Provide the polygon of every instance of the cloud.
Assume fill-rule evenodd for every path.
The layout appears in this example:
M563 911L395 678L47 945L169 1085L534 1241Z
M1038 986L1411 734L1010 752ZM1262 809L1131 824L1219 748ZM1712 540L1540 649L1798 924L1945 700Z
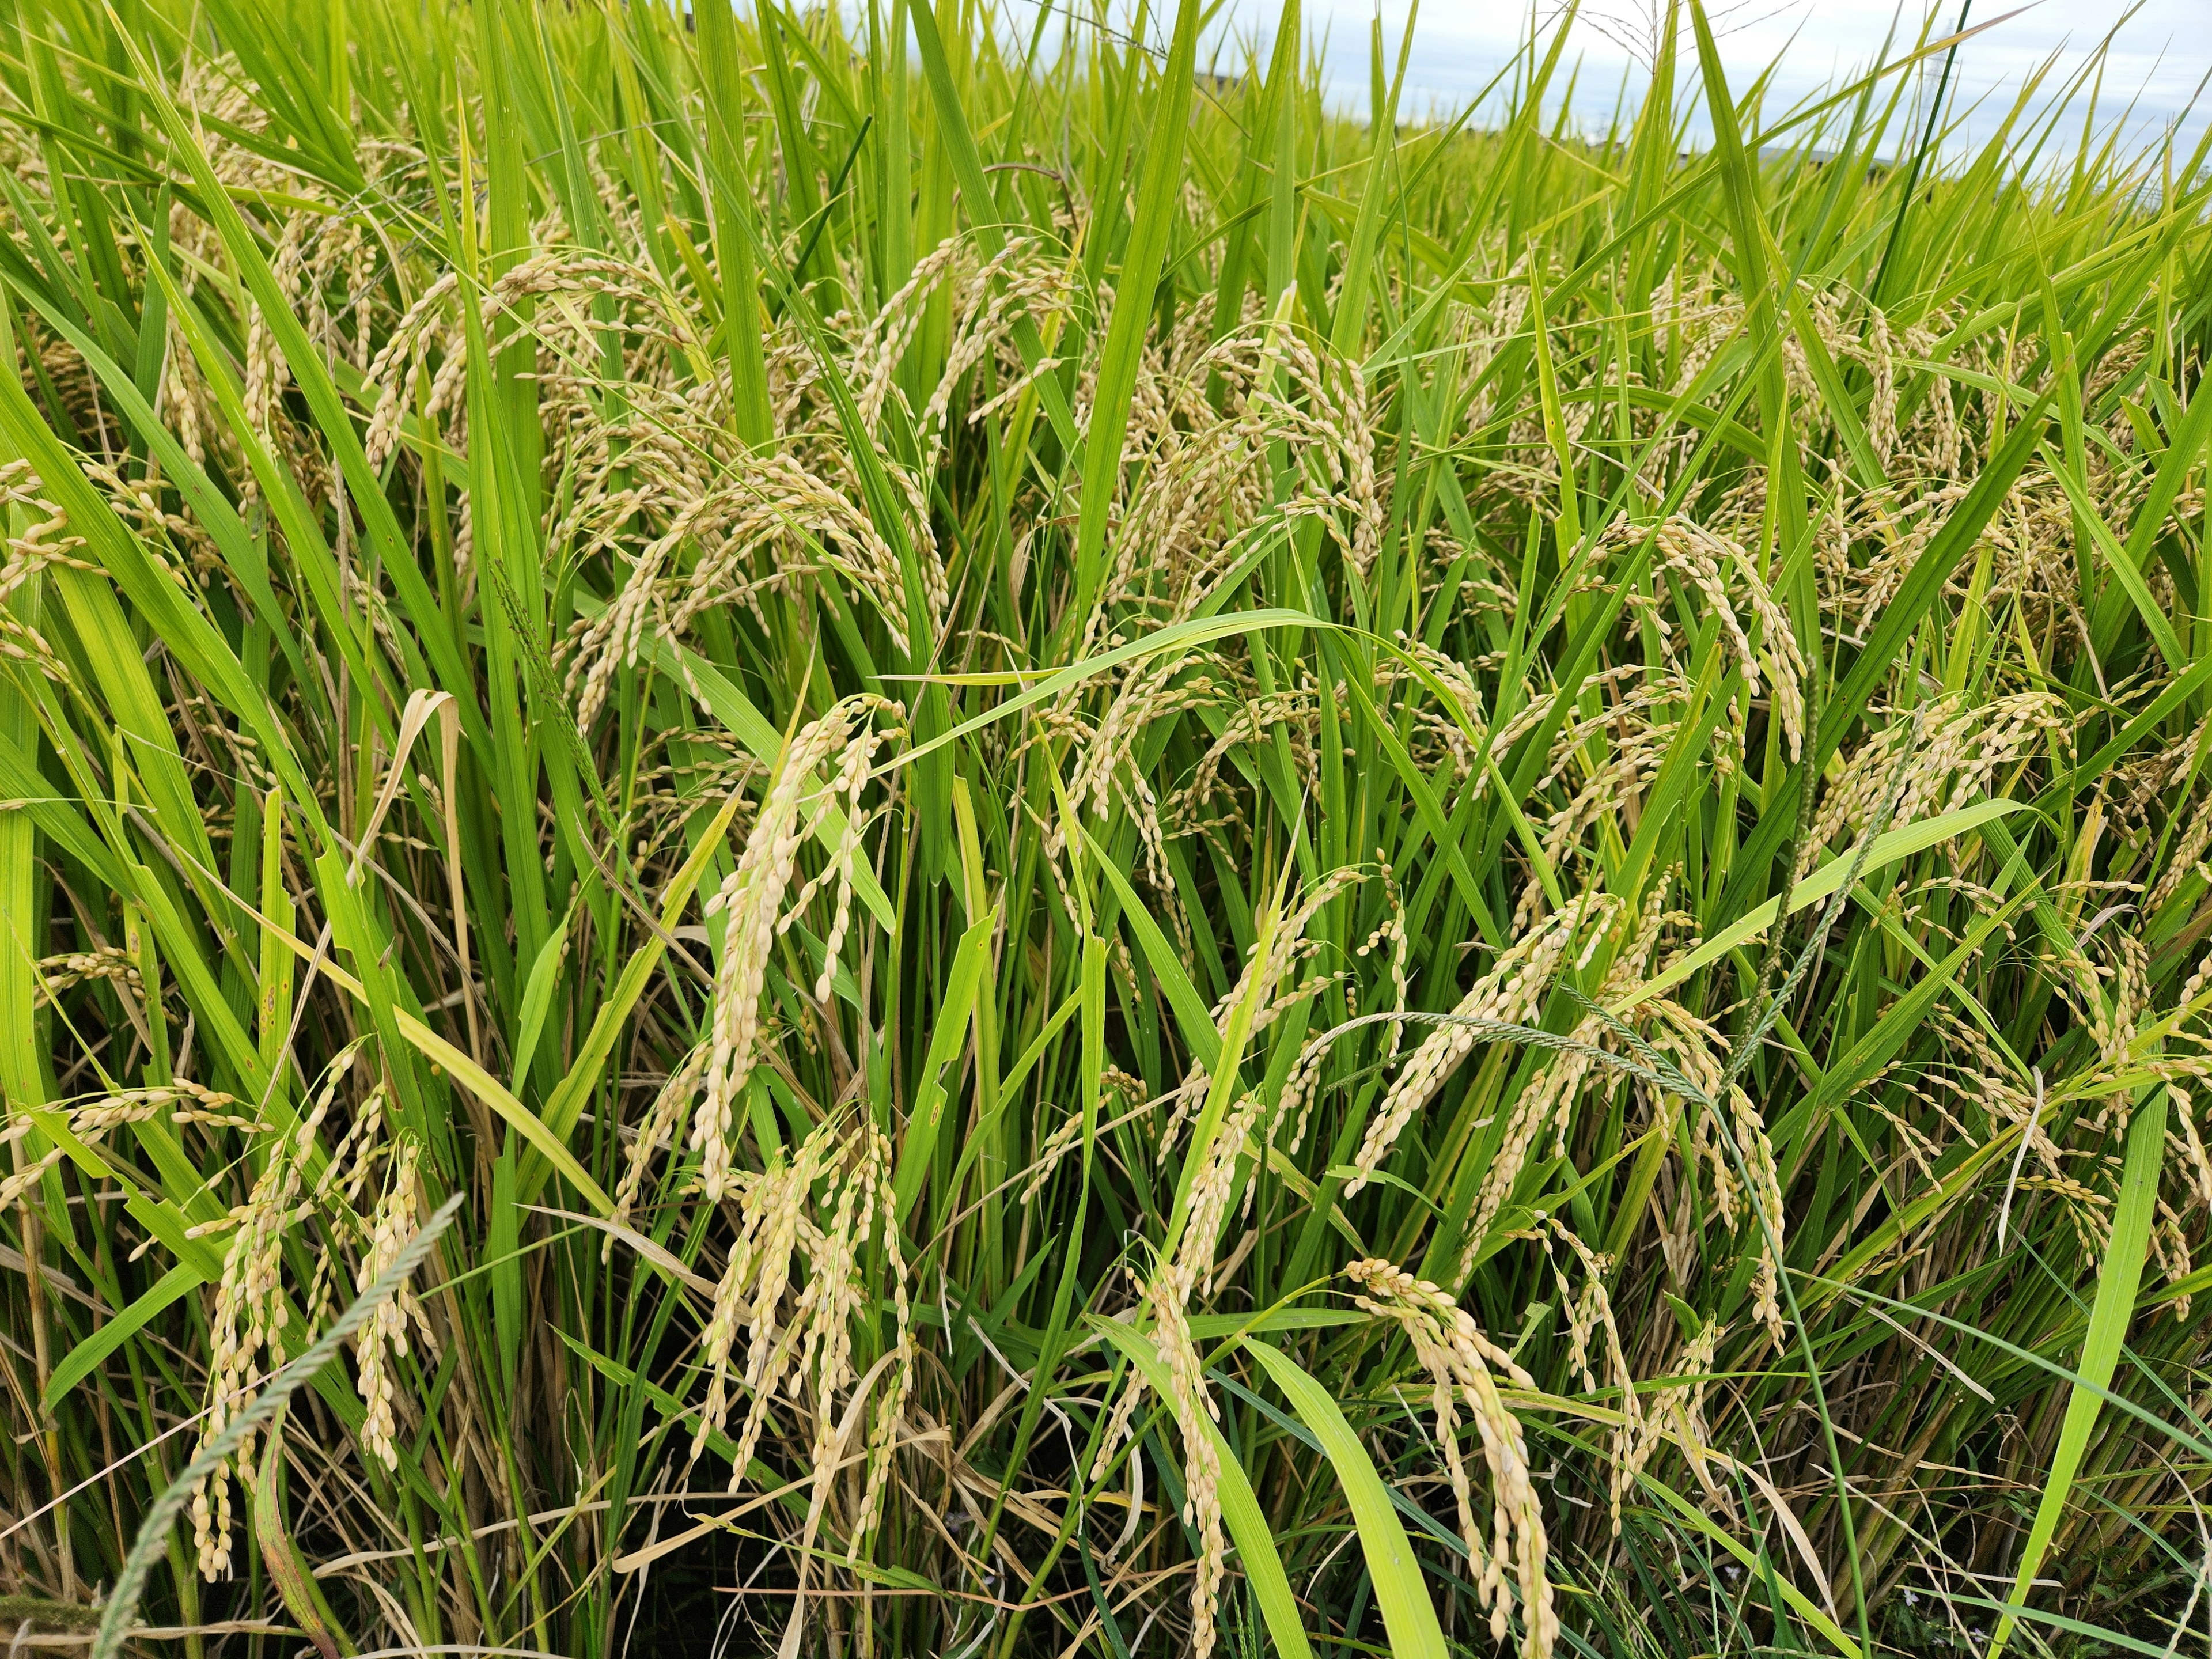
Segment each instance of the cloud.
M1923 14L1913 4L1901 13L1882 0L1753 0L1711 8L1721 27L1720 52L1733 84L1746 85L1769 66L1776 67L1771 108L1784 107L1871 65L1894 29L1893 55L1917 36ZM2191 108L2212 64L2212 0L2147 0L2121 27L2105 54L2099 119L2123 124L2123 149L2141 149L2179 121L2185 143L2203 131L2204 107ZM2049 64L2039 94L2046 100L2083 73L2101 40L2126 15L2126 7L2105 0L2044 1L1966 42L1958 52L1952 81L1966 122L1949 146L1954 152L1988 137L2019 90ZM1431 3L1421 9L1406 94L1413 112L1462 106L1507 67L1527 26L1528 13L1503 4ZM1571 51L1579 62L1576 112L1585 124L1607 119L1625 81L1632 99L1643 73L1621 41L1648 30L1649 10L1637 0L1588 0ZM1410 9L1405 0L1305 0L1308 27L1328 40L1326 66L1333 95L1347 108L1364 112L1369 100L1369 26L1380 10L1388 50L1395 51ZM1277 14L1274 0L1230 0L1225 27L1247 36L1265 36ZM2012 9L2002 0L1980 0L1973 13L1984 20ZM1942 7L1937 34L1956 26L1956 6ZM2077 120L2087 105L2085 95L2069 112Z

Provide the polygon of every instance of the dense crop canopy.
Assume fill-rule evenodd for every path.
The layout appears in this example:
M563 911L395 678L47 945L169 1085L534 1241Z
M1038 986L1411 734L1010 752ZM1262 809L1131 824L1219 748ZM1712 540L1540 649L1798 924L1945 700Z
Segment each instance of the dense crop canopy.
M2204 541L2212 186L2203 149L2123 153L2033 83L1967 147L1938 90L1954 43L1933 24L1819 101L1788 110L1725 78L1703 12L1663 8L1646 94L1596 129L1562 120L1583 26L1536 31L1476 121L1403 124L1407 52L1376 33L1371 109L1332 111L1296 3L1255 51L1215 41L1197 0L1078 15L888 0L828 10L502 0L6 0L0 37L0 1613L56 1640L112 1615L141 1651L1168 1655L2182 1651L2208 1615L2205 1236L2212 1208L2212 552Z

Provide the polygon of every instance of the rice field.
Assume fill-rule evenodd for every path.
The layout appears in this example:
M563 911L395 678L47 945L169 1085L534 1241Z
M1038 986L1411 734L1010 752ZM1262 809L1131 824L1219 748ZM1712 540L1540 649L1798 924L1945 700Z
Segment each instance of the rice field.
M1412 120L1410 40L1374 31L1368 106L1332 105L1297 0L1253 44L1193 1L1001 12L985 3L471 0L3 0L0 184L0 1632L20 1651L203 1656L744 1655L1073 1659L2205 1654L2211 1646L2212 556L2205 522L2212 281L2209 146L2129 150L2047 76L1959 138L1948 17L1906 21L1863 74L1789 108L1729 74L1697 0L1660 8L1649 88L1610 107L1577 81L1589 23L1537 27L1476 115Z

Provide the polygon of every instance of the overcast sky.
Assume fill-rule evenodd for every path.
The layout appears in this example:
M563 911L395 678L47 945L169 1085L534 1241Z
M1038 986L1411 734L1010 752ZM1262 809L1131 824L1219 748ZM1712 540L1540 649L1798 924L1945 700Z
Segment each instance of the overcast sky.
M2106 64L2100 115L2127 121L2127 137L2148 144L2176 121L2188 140L2203 132L2207 101L2197 92L2212 64L2212 0L2146 0L2133 11L2112 0L2043 0L1961 46L1953 80L1964 101L1982 98L1984 113L1969 122L1967 138L1984 131L2029 75L2056 55L2051 88L2082 66L2105 34L2118 27ZM1917 33L1924 0L1907 0L1901 15L1891 0L1752 0L1728 13L1727 0L1711 0L1724 29L1720 46L1733 82L1742 86L1770 64L1780 63L1771 112L1872 63L1893 24L1906 41ZM1429 0L1421 6L1407 80L1413 113L1462 106L1509 61L1528 14L1510 0ZM1376 14L1376 0L1304 0L1310 27L1328 38L1328 70L1339 100L1364 111L1368 101L1368 26ZM1584 118L1602 121L1632 60L1605 32L1588 21L1578 24L1570 53L1583 59L1577 102ZM1583 0L1583 16L1618 21L1632 30L1646 9L1641 0ZM1237 27L1265 33L1279 12L1278 0L1229 0ZM1386 39L1394 50L1409 10L1408 0L1380 0ZM2003 16L2019 0L1975 0L1969 23ZM1959 0L1945 0L1939 34L1955 25Z

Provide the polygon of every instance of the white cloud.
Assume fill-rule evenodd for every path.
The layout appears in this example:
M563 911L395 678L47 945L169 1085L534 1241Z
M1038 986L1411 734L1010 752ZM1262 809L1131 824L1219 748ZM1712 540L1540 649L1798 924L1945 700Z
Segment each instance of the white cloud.
M2148 0L2133 11L2112 0L2044 0L1962 46L1952 76L1962 107L1978 105L1961 134L1966 143L1984 137L2027 80L2050 62L2041 91L2047 96L2082 71L2105 34L2119 27L2105 59L2098 108L2101 119L2124 120L2130 146L2148 143L2178 119L2186 141L2203 131L2203 105L2184 115L2212 64L2212 0ZM1894 27L1900 49L1917 34L1923 15L1919 0L1909 0L1902 14L1882 0L1749 0L1723 18L1735 24L1721 36L1721 52L1732 82L1741 87L1775 64L1774 97L1784 106L1871 64ZM1528 22L1525 9L1479 0L1431 0L1420 10L1407 90L1414 109L1455 108L1476 94L1509 62ZM1368 102L1368 28L1378 9L1366 0L1305 0L1308 28L1328 38L1328 67L1333 93L1345 106L1364 111ZM1585 123L1606 119L1624 76L1638 79L1633 63L1603 28L1580 24L1570 52L1582 60L1577 113ZM1230 27L1252 33L1267 31L1278 13L1274 0L1231 0ZM1388 46L1394 51L1408 13L1407 0L1383 0L1379 8ZM1596 9L1633 29L1640 0L1585 0L1585 15ZM1978 0L1969 23L2004 15L2006 0ZM1954 0L1942 9L1937 33L1954 27L1959 12Z

